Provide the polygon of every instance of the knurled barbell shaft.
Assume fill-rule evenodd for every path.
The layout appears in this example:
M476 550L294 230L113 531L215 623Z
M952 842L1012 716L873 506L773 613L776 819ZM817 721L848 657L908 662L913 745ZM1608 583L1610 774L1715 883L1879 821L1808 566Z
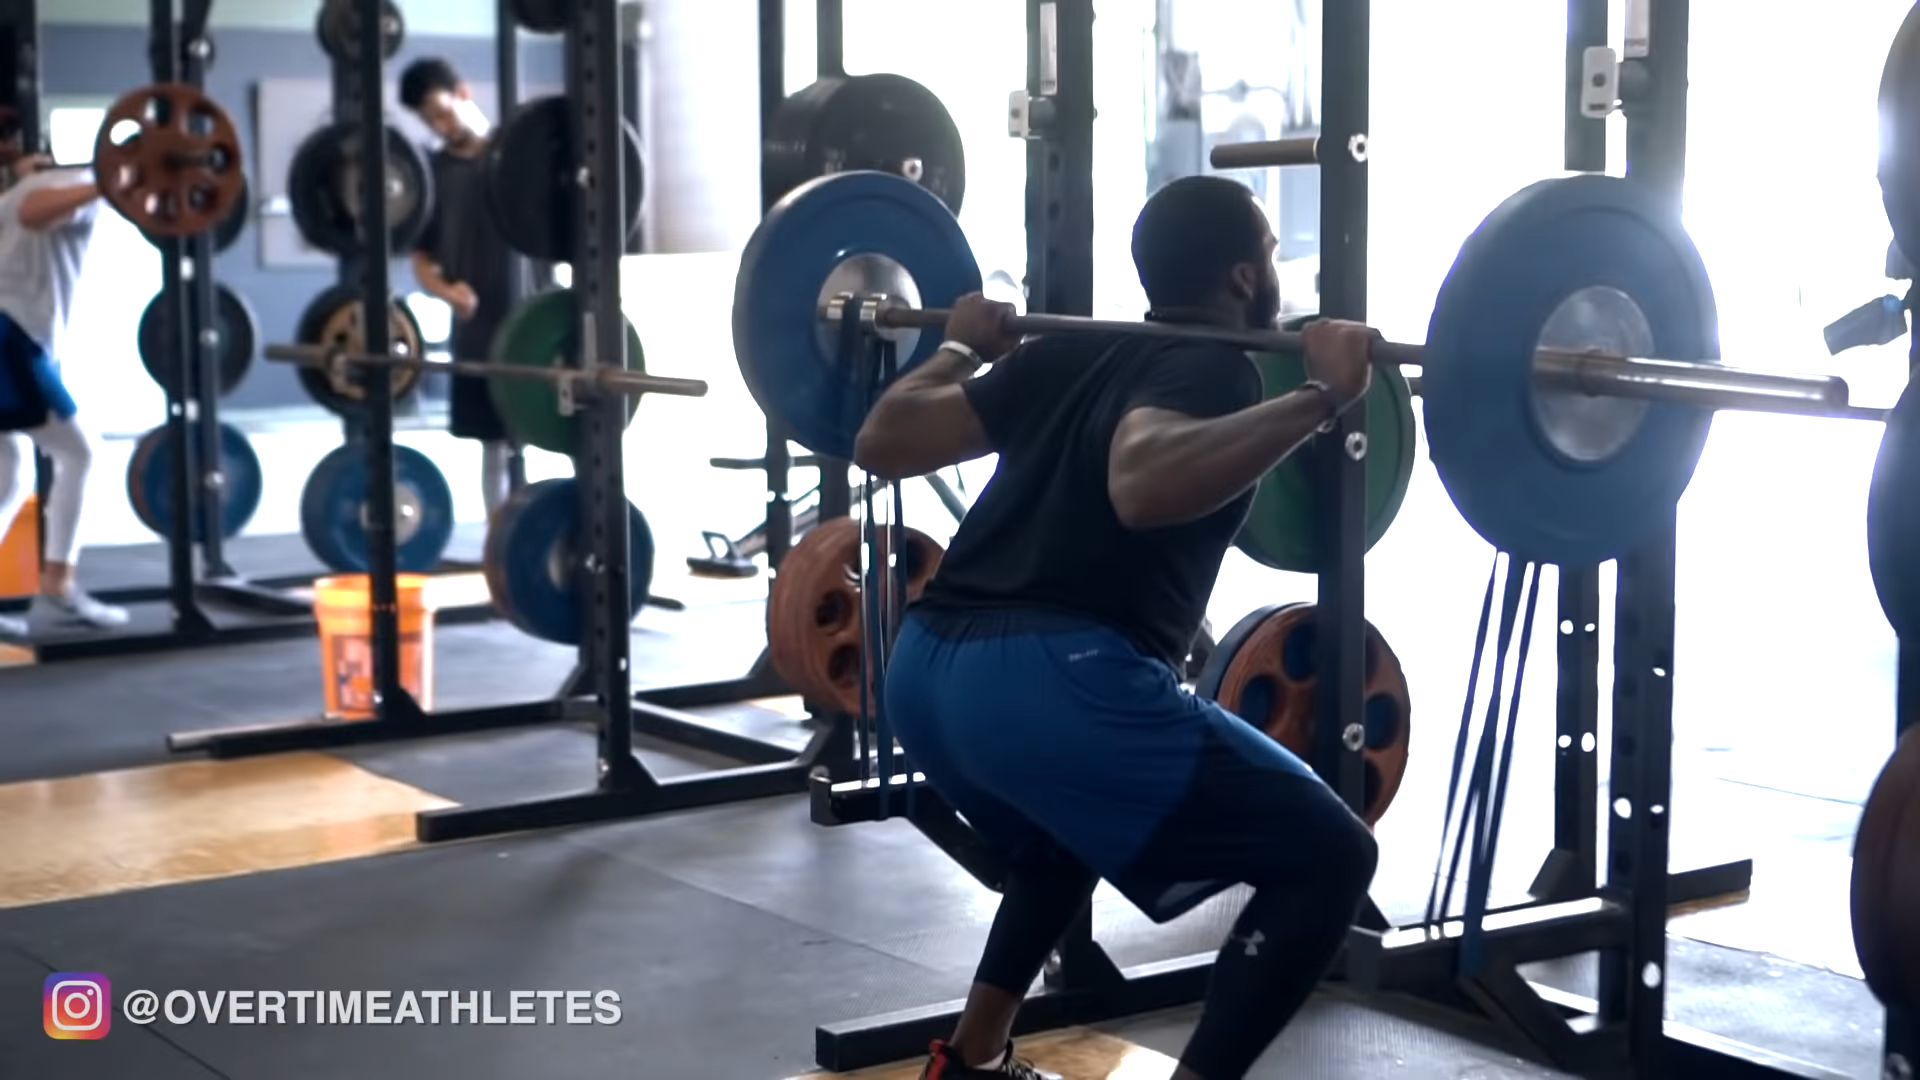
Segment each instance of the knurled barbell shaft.
M1218 144L1211 149L1209 159L1212 167L1218 169L1260 169L1276 167L1298 167L1318 164L1319 137L1306 136L1274 140Z
M1598 396L1622 397L1713 408L1828 416L1852 416L1846 381L1840 377L1771 373L1712 364L1549 349L1536 351L1536 370L1543 387ZM1008 318L1008 329L1023 335L1055 333L1113 333L1223 343L1256 351L1297 353L1305 348L1302 334L1292 331L1218 328L1183 324L1090 319L1056 315L1022 315ZM949 311L880 304L872 317L873 324L883 329L939 329L945 326ZM1420 346L1376 340L1370 356L1376 362L1420 367L1423 351ZM823 311L823 318L835 317L833 311Z
M466 360L432 361L417 357L350 352L325 346L276 344L265 347L264 355L271 360L324 368L338 361L360 365L479 376L530 379L560 382L571 372L603 392L631 396L654 394L694 397L706 396L709 386L704 380L661 376L607 367L588 369L530 366Z

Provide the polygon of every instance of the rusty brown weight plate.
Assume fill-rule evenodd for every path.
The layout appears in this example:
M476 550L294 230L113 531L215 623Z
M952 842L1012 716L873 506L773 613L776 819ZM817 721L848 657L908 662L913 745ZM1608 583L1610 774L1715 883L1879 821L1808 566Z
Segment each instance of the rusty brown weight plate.
M860 675L864 622L860 583L861 533L859 523L842 517L816 526L789 552L772 584L767 610L770 661L778 673L804 698L850 715L860 713L861 697ZM910 528L904 530L906 541L907 600L918 598L938 566L944 550L930 536ZM888 536L883 532L881 539L883 553Z
M1216 646L1196 684L1196 691L1252 723L1305 761L1312 762L1312 740L1317 712L1315 605L1300 603L1260 609L1240 621ZM1363 819L1371 826L1377 823L1393 801L1406 770L1410 737L1410 696L1401 664L1378 630L1368 622L1363 697L1364 741L1361 752L1366 764Z
M362 302L358 289L336 285L323 292L303 313L297 335L301 344L328 346L350 352L365 352L365 338L362 320ZM304 389L319 403L337 414L351 414L366 406L365 368L350 366L342 370L301 367L297 372ZM396 300L390 306L390 341L406 355L419 356L423 347L419 327L406 307ZM422 375L421 371L396 368L391 369L391 390L395 401L403 398L415 389Z
M245 181L238 133L229 115L197 88L176 82L145 86L124 95L108 110L96 138L93 167L104 200L151 237L186 237L216 229L244 197Z
M1857 829L1851 884L1851 919L1857 955L1868 985L1884 1004L1908 1010L1920 1009L1920 735L1910 731L1904 735L1872 788Z

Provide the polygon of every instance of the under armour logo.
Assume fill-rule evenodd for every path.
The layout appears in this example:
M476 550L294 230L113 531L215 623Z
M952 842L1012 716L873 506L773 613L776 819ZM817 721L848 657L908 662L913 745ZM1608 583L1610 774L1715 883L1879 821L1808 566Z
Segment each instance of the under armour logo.
M1256 930L1244 938L1230 935L1231 940L1243 942L1245 946L1245 956L1257 956L1259 952L1259 946L1266 940L1262 932Z

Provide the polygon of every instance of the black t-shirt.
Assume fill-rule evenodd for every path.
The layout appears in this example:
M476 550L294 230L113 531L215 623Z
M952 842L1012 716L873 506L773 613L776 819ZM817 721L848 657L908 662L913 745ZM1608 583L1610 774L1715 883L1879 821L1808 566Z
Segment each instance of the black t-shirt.
M919 606L929 611L1031 610L1087 618L1121 631L1145 652L1180 666L1197 632L1223 557L1252 504L1251 490L1205 518L1166 528L1131 530L1120 523L1107 491L1110 444L1121 417L1136 407L1160 407L1200 418L1218 417L1256 404L1262 397L1261 377L1251 358L1230 346L1099 335L1034 339L964 387L1000 458L996 473L967 514Z
M435 261L448 281L467 284L475 291L478 307L474 318L456 328L456 347L470 341L477 343L465 351L487 350L494 330L502 324L512 301L513 252L499 233L487 201L485 155L467 158L439 149L430 155L434 176L434 208L425 229L414 246Z

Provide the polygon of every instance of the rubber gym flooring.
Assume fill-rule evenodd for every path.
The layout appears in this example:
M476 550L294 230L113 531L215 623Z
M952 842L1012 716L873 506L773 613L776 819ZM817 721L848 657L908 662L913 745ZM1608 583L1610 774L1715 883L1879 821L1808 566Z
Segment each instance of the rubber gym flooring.
M770 1080L809 1075L815 1025L948 1000L962 993L995 902L914 831L896 823L823 830L796 796L598 826L426 847L412 842L412 813L437 806L489 804L583 790L593 782L593 735L565 725L219 764L166 754L168 732L310 717L320 698L314 642L302 639L226 648L0 670L0 1002L0 1074L9 1077L413 1078L422 1076ZM1687 511L1674 813L1675 869L1749 855L1757 861L1749 899L1675 917L1668 1000L1671 1020L1853 1077L1877 1076L1880 1013L1859 980L1846 927L1846 860L1859 802L1891 739L1890 643L1849 558L1792 569L1795 556L1836 541L1799 524L1826 499L1843 508L1860 493L1836 484L1787 507L1761 502L1710 464L1702 467L1714 506ZM1428 474L1373 561L1368 609L1406 663L1415 689L1417 762L1380 831L1384 857L1373 895L1391 916L1414 916L1430 885L1437 816L1483 565ZM622 1019L612 1026L116 1025L99 1041L54 1041L37 1029L39 985L52 972L104 972L120 996L133 989L614 990ZM1323 1079L1553 1076L1559 1074L1331 991L1321 994L1255 1074ZM761 647L763 582L693 582L664 560L653 591L687 601L687 611L646 610L633 636L638 688L740 676ZM439 628L436 703L447 708L545 698L571 669L572 654L493 623ZM1031 1042L1076 1077L1163 1077L1194 1022L1192 1007ZM1237 905L1231 895L1168 927L1153 927L1104 890L1096 903L1096 934L1124 966L1213 951ZM1549 846L1548 792L1549 754L1519 754L1494 902L1517 901ZM793 701L715 709L712 722L800 744L808 732ZM1306 595L1302 581L1267 574L1252 593L1237 566L1224 575L1215 623L1266 601ZM85 568L94 587L159 578L158 548L103 549ZM234 558L261 575L303 569L297 539L246 539ZM1535 673L1521 745L1551 744L1551 672ZM684 749L646 744L641 756L663 774L732 764ZM1731 454L1750 467L1783 440L1735 425ZM1533 972L1543 983L1590 993L1591 972L1575 961Z

